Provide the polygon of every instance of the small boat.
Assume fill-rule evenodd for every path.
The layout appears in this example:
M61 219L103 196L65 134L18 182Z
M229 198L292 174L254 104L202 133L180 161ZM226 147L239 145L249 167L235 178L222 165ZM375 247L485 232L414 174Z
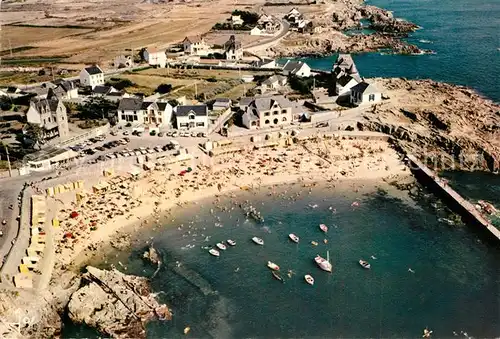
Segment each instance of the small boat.
M314 241L313 241L310 243L314 246L317 246L318 244L318 242Z
M305 275L304 277L306 282L311 285L314 285L314 278L310 275Z
M222 243L217 243L216 246L221 250L225 250L228 248Z
M332 272L332 266L330 262L329 261L329 252L327 252L327 259L325 259L318 255L314 259L318 266L323 270L328 272Z
M275 271L281 270L280 269L280 267L276 264L270 261L268 261L267 266L269 268Z
M320 224L319 227L323 232L327 233L328 231L328 227L324 224Z
M363 260L359 260L359 264L364 268L366 269L370 269L371 265L366 261Z
M235 246L236 244L236 242L230 239L226 241L228 242L227 243L231 246Z
M220 252L218 250L214 249L210 249L209 252L211 255L218 257L220 256Z
M264 241L260 238L256 237L254 237L253 236L252 241L255 243L259 245L264 245Z
M289 237L293 242L298 243L299 243L299 237L292 233L288 235L290 236Z
M277 273L278 272L272 271L272 276L276 279L282 282L283 283L284 283L284 279Z

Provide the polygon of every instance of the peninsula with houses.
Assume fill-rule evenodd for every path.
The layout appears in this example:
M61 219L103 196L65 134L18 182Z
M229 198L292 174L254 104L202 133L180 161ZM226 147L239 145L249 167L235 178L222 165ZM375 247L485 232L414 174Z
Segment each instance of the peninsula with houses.
M217 195L294 182L305 186L326 180L335 183L366 178L391 182L406 181L412 163L425 164L436 169L458 166L464 170L479 169L497 173L500 168L500 106L469 88L427 80L367 78L357 68L355 53L391 49L391 53L414 54L427 53L401 39L419 26L393 17L391 12L353 0L289 3L269 1L243 7L223 0L208 4L201 1L133 2L102 4L102 13L88 12L87 3L75 2L75 17L61 17L65 9L56 3L39 17L44 0L32 3L7 2L6 9L14 17L6 28L23 37L0 57L12 63L1 65L0 91L1 103L1 193L6 202L0 211L0 315L9 322L14 322L19 311L28 317L38 317L36 322L17 329L0 322L1 335L14 335L18 329L24 336L47 337L60 335L62 316L94 327L106 335L145 337L145 323L154 319L171 319L172 313L150 290L147 279L126 275L118 270L104 271L90 266L82 276L79 269L102 248L111 245L117 248L127 247L128 234L169 215L177 207ZM24 40L27 33L42 29L21 21L43 23L54 32L52 42ZM295 56L336 54L329 70L315 68ZM495 208L483 201L473 214L487 226ZM371 34L346 34L366 26L375 31ZM40 60L28 66L18 61L35 60Z

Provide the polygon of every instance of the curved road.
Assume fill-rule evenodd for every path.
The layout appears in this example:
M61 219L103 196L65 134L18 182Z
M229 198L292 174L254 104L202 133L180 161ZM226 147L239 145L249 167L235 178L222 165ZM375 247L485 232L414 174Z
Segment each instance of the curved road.
M267 48L272 46L279 42L289 31L290 24L285 20L283 18L281 21L281 29L279 33L273 36L269 39L245 46L245 50L249 52L253 53L260 50L267 49Z

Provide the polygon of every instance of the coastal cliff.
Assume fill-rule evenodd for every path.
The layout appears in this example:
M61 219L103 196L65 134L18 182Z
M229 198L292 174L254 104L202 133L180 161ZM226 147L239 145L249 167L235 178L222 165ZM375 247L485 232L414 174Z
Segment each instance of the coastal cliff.
M116 270L106 271L89 266L82 278L86 284L75 292L72 295L68 305L68 314L71 320L76 323L84 323L104 333L116 338L146 338L144 324L154 318L171 319L171 314L166 305L160 305L151 292L146 278L126 275Z
M382 132L393 136L404 151L413 153L425 162L434 166L444 168L453 168L463 170L484 170L494 172L500 170L500 106L492 101L481 96L473 90L466 87L437 82L431 80L375 79L375 83L384 90L387 99L376 105L364 114L364 121L360 121L357 127L362 130Z

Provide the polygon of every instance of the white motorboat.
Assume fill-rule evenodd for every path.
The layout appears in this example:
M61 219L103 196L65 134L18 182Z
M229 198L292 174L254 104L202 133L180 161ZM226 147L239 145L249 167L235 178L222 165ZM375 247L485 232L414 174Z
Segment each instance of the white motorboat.
M220 252L218 250L214 249L210 249L209 252L211 255L218 257L220 256Z
M289 237L293 242L298 243L299 243L299 237L292 233L288 235L290 236Z
M311 285L314 285L314 278L310 275L305 275L304 277L306 282Z
M322 256L317 255L314 260L321 269L328 272L332 272L332 265L329 261L329 253L327 253L327 259L320 257Z
M256 237L254 237L253 236L252 241L255 243L259 245L264 245L264 241L260 238Z
M328 231L328 227L324 224L320 224L319 227L324 233L327 233Z
M221 250L225 250L228 248L222 243L217 243L216 246Z
M227 243L231 246L235 246L236 244L236 242L230 239L226 241L228 242Z
M371 265L366 261L363 260L359 260L359 264L364 268L366 269L370 269Z
M267 266L269 268L275 271L281 270L280 269L280 267L276 264L270 261L268 261Z

